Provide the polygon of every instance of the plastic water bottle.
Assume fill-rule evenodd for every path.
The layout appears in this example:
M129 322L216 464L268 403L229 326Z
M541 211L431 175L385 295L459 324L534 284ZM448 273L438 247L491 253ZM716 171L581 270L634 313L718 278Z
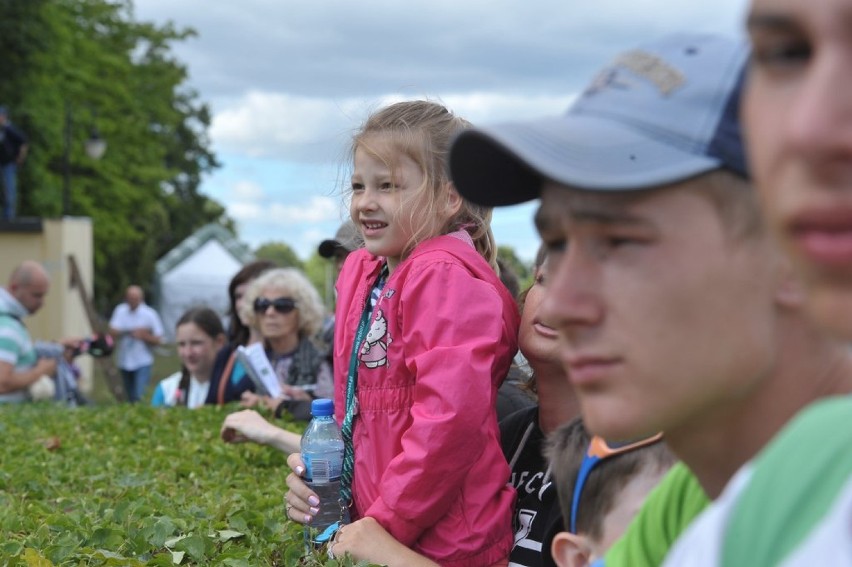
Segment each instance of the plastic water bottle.
M313 540L316 544L325 543L336 528L335 524L339 525L349 523L348 508L340 504L340 478L343 464L344 444L340 430L334 418L334 407L332 399L317 399L312 401L311 412L313 417L302 437L301 444L301 456L306 469L304 480L320 499L319 512L306 530L306 538L311 528L318 531Z

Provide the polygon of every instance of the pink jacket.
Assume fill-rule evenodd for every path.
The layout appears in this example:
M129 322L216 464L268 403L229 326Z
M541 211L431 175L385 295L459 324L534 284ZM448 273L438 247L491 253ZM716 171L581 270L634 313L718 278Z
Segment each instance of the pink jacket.
M445 566L488 566L508 556L513 540L511 520L515 491L506 484L510 472L501 450L495 411L496 393L516 352L519 317L515 303L496 275L469 242L454 235L437 237L421 244L390 276L382 292L368 335L359 350L357 409L354 426L355 467L353 485L353 519L372 516L398 540ZM341 423L345 410L346 381L354 338L366 299L381 269L383 260L362 249L349 255L339 278L334 345L335 399L336 417Z

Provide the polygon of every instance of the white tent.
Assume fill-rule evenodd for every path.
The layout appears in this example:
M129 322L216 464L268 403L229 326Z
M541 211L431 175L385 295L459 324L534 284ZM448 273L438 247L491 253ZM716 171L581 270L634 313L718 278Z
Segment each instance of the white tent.
M218 224L208 224L194 233L156 262L157 309L163 321L167 340L173 340L176 322L187 309L198 306L211 307L225 319L229 309L228 286L232 277L253 257L245 245L239 243L228 230Z

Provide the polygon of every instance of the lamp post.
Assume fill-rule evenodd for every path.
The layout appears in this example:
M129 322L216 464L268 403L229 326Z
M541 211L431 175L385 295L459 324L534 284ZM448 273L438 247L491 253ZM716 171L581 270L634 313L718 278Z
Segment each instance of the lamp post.
M71 211L70 197L71 193L71 156L72 140L73 118L70 104L66 104L64 138L63 175L62 216L69 216ZM85 141L84 146L85 151L88 157L94 160L99 160L105 152L107 147L107 143L100 135L96 127L93 127L89 138Z

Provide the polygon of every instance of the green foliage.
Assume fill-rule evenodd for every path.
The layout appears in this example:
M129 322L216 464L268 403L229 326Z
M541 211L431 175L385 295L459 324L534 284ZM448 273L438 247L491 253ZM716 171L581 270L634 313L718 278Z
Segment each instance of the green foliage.
M533 274L530 265L519 258L513 248L507 245L498 246L498 259L513 272L517 277L520 292L532 286Z
M330 311L334 311L334 286L336 278L334 262L319 255L316 249L311 256L304 263L304 270L308 278L316 288L320 294L326 306Z
M205 223L218 222L233 230L222 205L197 192L203 174L218 166L207 136L211 112L186 85L187 69L171 55L171 46L194 35L193 30L135 22L131 0L31 0L0 3L0 101L10 107L12 119L30 138L30 154L20 173L21 214L52 218L61 215L65 183L70 180L70 214L93 218L95 259L95 294L104 313L117 303L128 283L151 284L156 259ZM98 162L87 157L82 147L95 126L109 145L106 154ZM65 176L66 150L71 176Z
M288 470L283 453L255 444L227 445L217 435L226 412L235 409L208 406L197 410L152 408L145 405L108 405L71 410L51 404L26 404L4 406L0 420L0 433L4 440L0 449L0 564L12 566L201 565L255 566L302 565L352 565L352 561L328 561L322 552L305 553L302 526L285 520L283 498ZM282 423L288 430L301 431L300 424Z
M303 269L303 263L296 253L288 244L281 242L269 242L261 245L253 252L257 260L269 260L281 267L291 267Z

